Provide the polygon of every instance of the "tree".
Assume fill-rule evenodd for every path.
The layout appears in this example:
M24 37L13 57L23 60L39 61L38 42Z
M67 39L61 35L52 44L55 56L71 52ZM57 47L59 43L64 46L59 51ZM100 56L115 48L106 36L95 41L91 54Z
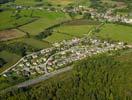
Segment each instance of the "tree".
M86 19L91 19L91 14L89 13L84 13L83 18Z
M0 0L0 4L3 4L9 2L14 2L16 0Z
M73 12L69 12L69 16L73 19L75 18L76 14Z
M6 65L6 61L2 58L0 58L0 67L2 67L5 63Z

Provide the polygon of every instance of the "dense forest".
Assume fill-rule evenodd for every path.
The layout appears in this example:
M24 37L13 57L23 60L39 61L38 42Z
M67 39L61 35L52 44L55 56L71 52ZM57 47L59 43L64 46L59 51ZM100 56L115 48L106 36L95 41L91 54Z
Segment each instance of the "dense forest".
M102 55L99 55L91 58L87 58L81 61L74 64L74 68L70 75L70 77L61 79L57 78L55 79L57 80L50 80L47 82L43 82L35 86L28 88L24 88L3 94L0 97L1 100L131 100L132 98L132 87L131 83L132 79L131 77L132 67L131 68L132 62L128 60L123 62L122 58L118 57Z

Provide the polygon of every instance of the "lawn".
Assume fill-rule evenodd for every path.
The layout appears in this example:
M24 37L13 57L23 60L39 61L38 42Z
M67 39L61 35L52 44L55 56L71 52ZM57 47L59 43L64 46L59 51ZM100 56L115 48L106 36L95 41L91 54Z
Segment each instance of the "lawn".
M8 68L17 62L21 57L19 55L7 52L8 51L4 51L0 52L0 58L4 58L2 59L6 60L7 64L5 64L1 69L0 67L0 72L1 72Z
M58 33L54 33L50 36L49 36L45 39L43 40L50 42L50 43L59 42L65 40L66 40L74 38L70 36L65 34Z
M128 26L115 24L105 24L101 29L99 33L97 33L97 35L102 37L105 38L110 38L114 40L125 41L123 42L128 42L132 43L132 26Z

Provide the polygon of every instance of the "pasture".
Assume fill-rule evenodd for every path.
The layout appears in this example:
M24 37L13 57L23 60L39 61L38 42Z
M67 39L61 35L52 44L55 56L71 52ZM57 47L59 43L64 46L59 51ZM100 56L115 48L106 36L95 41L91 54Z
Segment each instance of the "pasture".
M45 4L49 3L55 6L56 5L60 5L65 6L73 2L75 0L43 0L40 2L38 2L34 0L16 0L15 3L20 5L29 6L34 6L38 4Z
M7 62L4 66L0 68L0 72L2 72L3 71L9 67L10 67L18 61L18 60L22 57L16 54L11 53L7 51L3 51L1 52L0 53L0 58L2 58Z
M76 0L47 0L48 2L54 5L60 5L65 6L69 4L74 2Z
M33 20L34 18L29 17L19 16L21 17L17 19L14 17L13 16L14 11L10 10L8 11L0 12L0 30L2 30L14 28L17 26L22 25L29 22Z
M21 42L25 43L35 48L40 49L47 48L51 46L51 44L47 42L38 40L33 38L28 38L26 39L22 39Z
M74 37L64 34L58 33L54 33L50 36L49 36L45 39L44 40L49 42L52 43L56 42L60 42L64 40L72 39Z
M6 41L7 44L18 43L19 42L20 43L24 43L36 49L40 49L47 48L51 46L51 44L45 41L37 40L36 38L32 37L30 38L20 38L9 41Z
M65 40L71 39L75 37L82 37L89 33L90 31L91 30L92 30L100 24L101 23L97 22L93 21L94 22L87 20L72 20L74 21L70 21L70 22L60 26L60 27L55 28L53 34L45 39L43 40L45 40L52 43L57 42L59 42Z
M69 35L77 37L81 37L85 35L85 34L89 34L87 33L96 26L92 25L74 25L76 26L70 25L64 25L62 26L55 29L55 30L60 32L69 34Z
M33 12L33 16L36 17L41 17L39 19L33 22L28 24L21 27L18 27L21 29L25 31L30 33L30 35L36 35L41 32L45 30L43 29L45 29L55 24L59 24L58 23L63 21L66 20L70 19L69 16L63 13L59 12L50 12L42 10L36 10Z
M127 42L132 43L132 26L121 25L117 24L106 24L102 27L101 28L99 33L96 33L96 35L104 38L110 38L114 40L117 40Z

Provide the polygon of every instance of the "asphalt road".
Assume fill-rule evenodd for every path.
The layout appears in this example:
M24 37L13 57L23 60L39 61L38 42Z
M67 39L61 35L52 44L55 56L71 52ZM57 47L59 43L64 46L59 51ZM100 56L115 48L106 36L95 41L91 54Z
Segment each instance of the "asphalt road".
M7 88L1 91L0 92L1 93L7 92L18 88L27 87L31 85L33 85L45 80L46 80L54 76L62 73L68 71L72 69L72 67L67 67L63 68L59 70L53 71L55 72L48 73L34 79L29 80L18 84L14 86Z

